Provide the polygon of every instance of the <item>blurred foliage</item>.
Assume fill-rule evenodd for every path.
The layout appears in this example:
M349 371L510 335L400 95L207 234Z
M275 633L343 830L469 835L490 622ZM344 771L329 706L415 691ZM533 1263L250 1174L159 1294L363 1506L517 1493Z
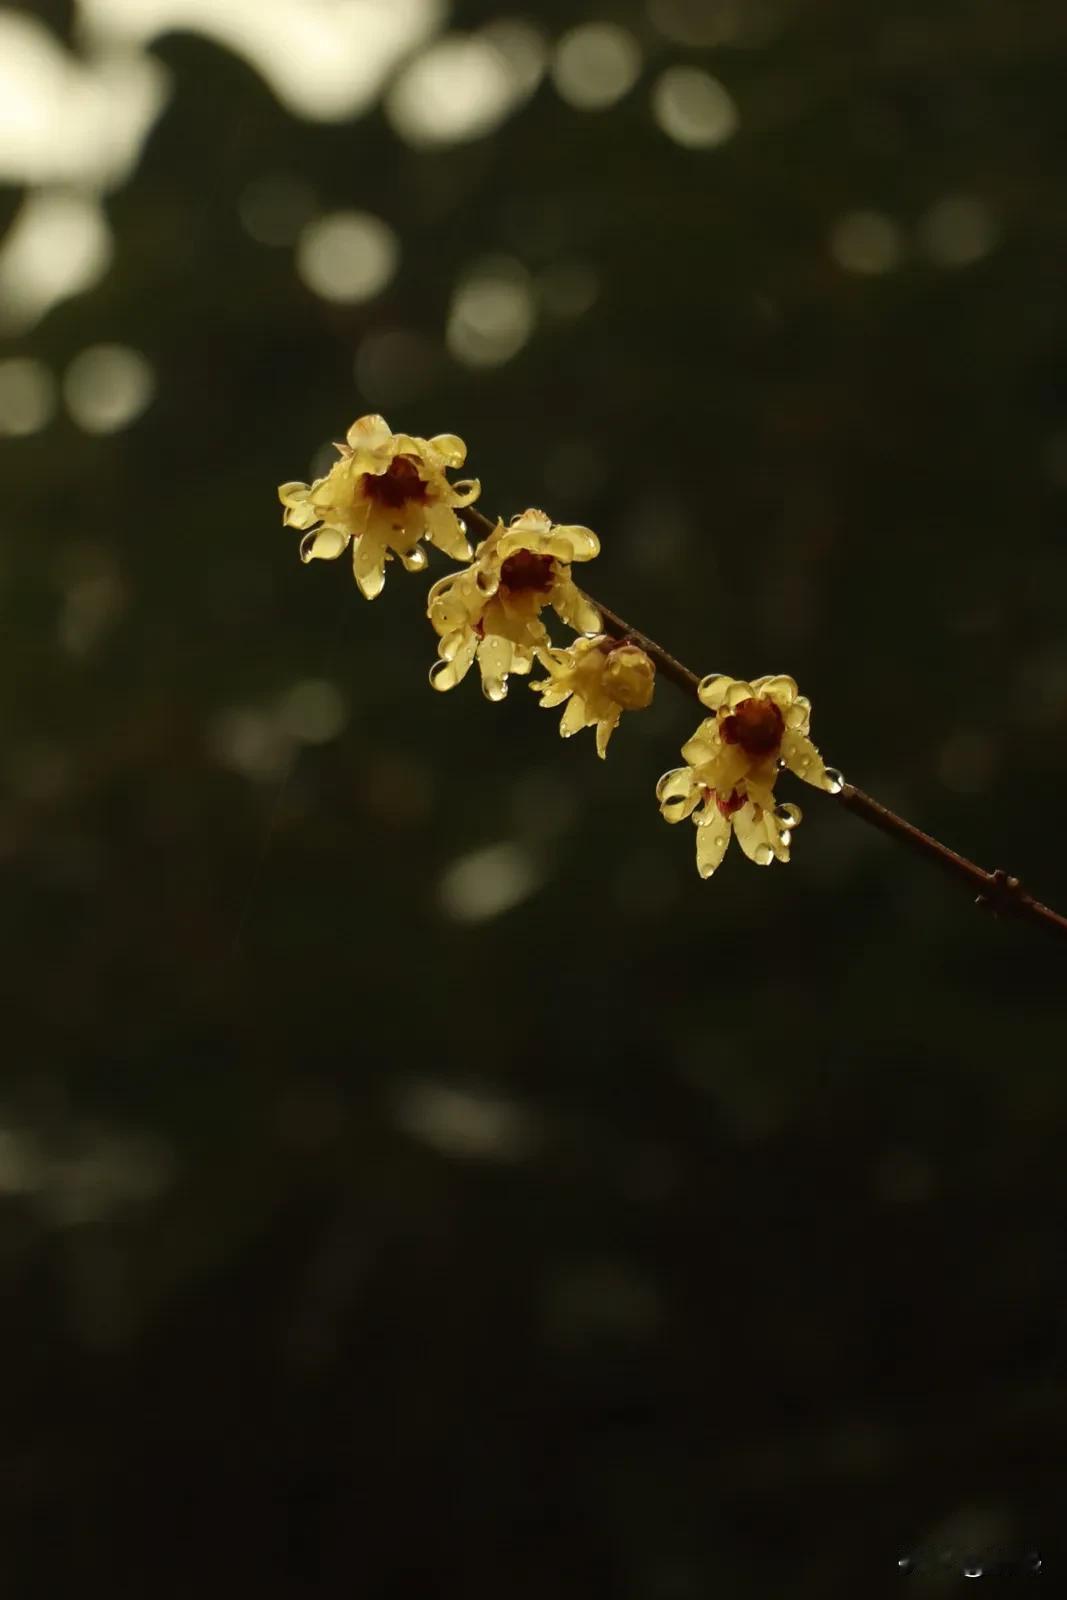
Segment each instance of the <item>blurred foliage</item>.
M1064 966L1052 941L976 914L952 884L812 795L790 868L758 873L734 851L711 885L696 878L690 830L664 828L651 793L696 719L668 685L597 763L589 735L564 744L520 681L504 706L428 692L424 582L392 568L381 600L362 603L343 564L300 568L273 493L367 409L412 432L462 434L489 513L536 505L598 529L605 548L589 587L699 671L791 672L814 701L816 742L850 777L953 845L1065 906L1067 866L1054 798L1067 773L1067 393L1065 20L1061 4L775 1L754 41L691 48L665 37L637 4L598 7L639 37L645 68L632 93L601 114L566 106L548 81L488 138L440 149L410 149L378 109L342 125L290 117L249 65L189 34L157 41L173 92L131 179L106 200L116 253L108 275L9 346L60 373L87 344L118 343L145 352L159 388L127 431L87 435L67 416L0 447L5 492L0 599L5 1064L0 1092L0 1253L4 1282L6 1592L23 1597L97 1585L149 1594L733 1597L888 1593L902 1553L988 1542L1055 1553L1064 1491ZM307 185L317 209L365 208L400 236L399 273L365 305L324 303L299 281L292 249L256 243L240 218L249 187L280 175ZM456 279L476 260L505 256L531 275L599 285L581 315L541 313L514 359L478 370L450 356L443 336ZM718 149L686 149L664 135L648 110L655 75L680 62L713 71L739 107L738 133ZM307 705L345 708L332 737L307 737ZM986 226L972 260L952 257L960 215ZM541 3L535 20L553 37L576 20L571 6ZM454 25L479 27L496 8L459 4Z

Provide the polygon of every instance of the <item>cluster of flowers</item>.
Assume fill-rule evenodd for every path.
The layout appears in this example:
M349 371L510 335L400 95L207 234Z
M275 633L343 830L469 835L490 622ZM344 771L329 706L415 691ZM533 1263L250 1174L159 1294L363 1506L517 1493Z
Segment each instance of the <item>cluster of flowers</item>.
M565 704L559 730L564 737L593 725L601 758L623 712L647 708L655 688L655 662L637 642L604 633L600 612L573 582L572 564L596 558L600 541L584 526L556 525L540 510L527 510L506 526L499 521L472 552L459 511L479 496L478 480L449 481L447 471L463 465L467 447L454 434L427 439L392 433L383 418L372 414L354 423L330 472L310 485L293 481L279 487L284 523L303 531L301 559L335 559L351 547L356 583L368 599L382 592L386 563L395 555L410 572L427 567L423 538L465 567L437 581L429 590L427 614L440 642L429 680L437 691L454 688L477 662L484 692L494 702L505 698L510 674L527 675L537 661L548 675L530 684L547 709ZM776 803L773 784L783 766L810 784L834 792L840 776L826 767L809 737L810 704L786 675L747 681L712 674L699 683L698 697L710 713L681 751L686 764L663 775L656 790L662 816L669 822L693 819L698 871L708 878L721 862L732 830L745 854L759 866L789 859L790 835L801 818L798 806ZM543 619L547 607L579 636L568 647L553 647Z

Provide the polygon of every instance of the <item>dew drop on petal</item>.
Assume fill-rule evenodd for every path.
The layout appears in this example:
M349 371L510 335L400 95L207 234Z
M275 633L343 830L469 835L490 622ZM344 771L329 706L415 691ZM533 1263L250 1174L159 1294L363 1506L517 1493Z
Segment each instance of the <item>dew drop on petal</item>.
M482 686L485 697L496 704L501 701L507 696L507 684L506 679L495 677L490 677L483 680Z
M800 809L796 804L788 803L775 806L774 815L782 830L790 830L796 827L802 819L802 814Z
M832 794L838 794L843 790L845 780L841 772L835 768L825 767L825 782L827 790ZM809 766L809 762L805 761L804 765Z
M753 858L756 864L762 866L770 865L774 859L775 853L772 847L766 843L760 843L755 849Z

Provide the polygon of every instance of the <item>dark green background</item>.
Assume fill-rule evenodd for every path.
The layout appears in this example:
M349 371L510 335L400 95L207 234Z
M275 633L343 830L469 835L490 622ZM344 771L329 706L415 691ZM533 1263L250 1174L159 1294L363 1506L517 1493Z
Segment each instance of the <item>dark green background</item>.
M565 744L521 684L493 708L474 683L433 697L424 581L391 567L382 599L363 603L344 563L300 568L274 492L363 411L382 408L395 428L463 435L490 513L537 506L596 528L604 548L588 586L699 671L791 672L815 703L814 738L844 773L959 849L1067 906L1067 552L1064 523L1067 410L1067 22L1060 0L779 4L759 47L687 50L658 36L636 5L599 6L643 39L647 70L622 104L596 116L567 108L549 85L487 140L434 153L407 149L378 112L332 127L288 117L249 66L188 35L157 43L175 91L132 179L108 200L117 258L107 277L11 347L60 369L87 343L112 339L145 351L159 375L155 404L127 433L93 439L61 419L37 437L2 444L2 1128L38 1165L0 1201L3 1589L11 1596L80 1594L670 1599L896 1593L898 1557L985 1548L1061 1565L1067 1439L1064 951L1051 938L980 915L958 888L812 792L790 867L758 872L734 849L712 883L697 878L690 827L665 828L651 793L696 719L668 684L597 763L589 733ZM400 273L367 307L328 307L300 285L290 251L255 244L236 209L248 184L279 171L307 180L323 208L367 207L401 235ZM504 252L539 273L559 259L592 263L602 292L581 319L543 322L514 361L478 373L446 355L442 334L455 278L475 256ZM339 738L296 750L287 781L254 781L220 762L216 728L234 706L265 710L307 678L335 682L350 712ZM718 151L680 149L648 112L655 72L683 60L715 71L740 106L740 132ZM519 906L473 926L447 916L437 886L457 857L507 841L530 853L543 881ZM369 330L401 327L440 353L402 404L354 388L352 355ZM995 248L954 270L923 250L923 217L948 194L976 196L997 220ZM101 560L120 577L126 603L93 650L75 657L59 641L71 582ZM844 271L827 242L843 214L874 208L897 221L903 258L881 276ZM552 35L588 14L544 3L533 17ZM455 7L460 28L495 14L474 2Z

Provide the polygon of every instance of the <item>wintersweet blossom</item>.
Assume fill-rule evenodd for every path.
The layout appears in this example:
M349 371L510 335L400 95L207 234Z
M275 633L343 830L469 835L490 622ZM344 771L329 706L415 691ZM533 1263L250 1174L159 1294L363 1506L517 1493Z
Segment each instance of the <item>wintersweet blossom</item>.
M424 536L452 559L468 560L472 553L456 508L472 504L481 489L476 479L450 484L445 469L460 467L466 457L466 444L455 435L443 434L428 440L403 434L393 434L381 415L360 417L348 431L346 443L336 445L341 455L327 474L310 485L293 481L279 486L278 495L284 507L283 524L308 531L300 546L301 560L336 559L352 544L355 579L365 597L374 599L383 589L385 563L395 553L409 572L424 569L428 560L419 542Z
M567 738L584 727L596 725L596 751L602 759L623 711L647 708L654 693L655 667L650 657L631 640L602 636L578 638L569 648L536 647L535 655L550 675L530 684L531 689L540 694L542 707L551 708L567 702L560 724L560 735Z
M759 866L789 859L790 834L802 818L798 806L775 804L774 786L779 768L784 766L811 785L834 793L842 787L839 773L827 768L809 736L811 702L799 695L795 681L787 676L762 677L750 683L720 674L703 678L697 695L711 713L681 750L687 764L662 776L656 789L662 815L672 824L691 816L697 827L696 854L700 876L710 877L722 861L732 829L746 855Z
M575 525L554 525L543 511L531 509L514 518L507 528L500 522L478 547L471 565L436 582L429 592L427 614L439 638L438 659L429 676L436 690L449 690L461 681L477 658L485 695L495 702L505 698L509 673L528 674L536 647L551 644L540 613L548 605L576 632L595 633L600 629L600 614L575 586L571 576L571 563L593 559L599 553L599 540L588 528Z

